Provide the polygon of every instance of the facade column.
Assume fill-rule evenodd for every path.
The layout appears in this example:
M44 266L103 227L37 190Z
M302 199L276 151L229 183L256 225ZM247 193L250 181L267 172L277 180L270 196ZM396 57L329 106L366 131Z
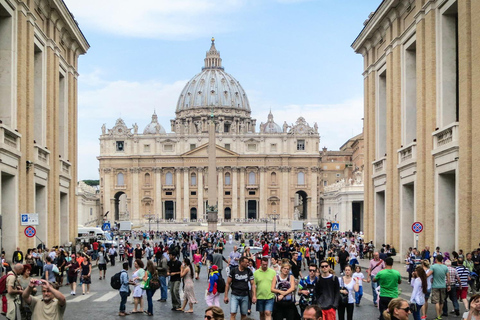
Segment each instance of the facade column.
M291 168L287 166L282 166L280 169L282 173L281 191L282 197L281 202L281 206L280 219L293 219L293 217L289 211L289 207L290 199L288 192L289 184L289 173L291 170Z
M103 212L108 212L106 211L114 212L114 210L112 210L111 203L111 192L110 194L111 189L113 189L116 183L117 182L112 183L111 178L111 174L112 170L110 168L106 168L104 169L103 170L103 186L104 190L103 207Z
M184 179L183 188L184 192L183 195L184 199L183 204L183 211L182 209L183 214L182 217L185 218L189 219L190 218L189 211L189 188L190 184L189 173L189 168L183 168L183 173Z
M218 219L224 219L224 198L224 184L223 167L217 167L218 179L218 183L217 187L218 193L217 200L218 198Z
M132 213L131 215L135 221L140 222L144 222L142 216L141 218L140 209L140 196L139 192L140 188L139 183L139 174L141 170L139 167L134 167L130 169L130 171L132 178L132 189L131 187L132 193Z
M266 192L267 194L266 185L266 174L267 168L265 167L261 167L259 168L260 174L260 183L259 188L260 192L259 197L259 208L258 213L259 213L257 217L258 219L263 218L268 218L267 214L266 209L267 211L266 200Z
M238 197L238 168L234 167L233 166L231 170L232 174L232 216L231 218L232 220L236 218L237 219L239 218Z
M308 211L308 213L307 220L312 221L318 221L318 202L317 179L319 168L317 167L312 167L311 170L311 174L309 177L305 177L305 181L307 178L311 186L311 196L310 207Z
M160 168L154 168L155 178L155 200L154 198L155 212L156 218L158 218L162 219L163 217L162 193L162 174L163 170Z
M239 176L240 182L240 209L238 217L241 219L244 219L245 217L245 172L246 168L245 167L241 167L240 170L240 178Z
M181 192L182 188L181 183L181 178L180 173L181 175L181 168L176 166L175 171L175 192L176 198L175 207L174 205L175 210L174 214L175 220L179 220L183 218L182 215L182 206L181 199L182 197Z
M203 196L204 192L203 177L204 168L203 167L199 167L198 169L197 167L197 182L198 186L197 190L198 190L197 196L198 194L197 214L197 219L204 219L204 201Z

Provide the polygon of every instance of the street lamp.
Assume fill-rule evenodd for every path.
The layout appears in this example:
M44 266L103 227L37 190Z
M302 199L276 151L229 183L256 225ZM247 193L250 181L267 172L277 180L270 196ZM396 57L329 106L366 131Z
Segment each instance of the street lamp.
M267 230L267 228L269 219L267 218L263 218L264 223L265 221L266 226L265 233L269 232Z
M276 234L276 222L279 218L280 214L274 213L273 214L269 214L269 216L274 222L274 231Z
M154 216L150 214L150 211L149 212L149 214L144 216L148 221L149 227L149 234L151 230L151 221L155 219L155 217Z

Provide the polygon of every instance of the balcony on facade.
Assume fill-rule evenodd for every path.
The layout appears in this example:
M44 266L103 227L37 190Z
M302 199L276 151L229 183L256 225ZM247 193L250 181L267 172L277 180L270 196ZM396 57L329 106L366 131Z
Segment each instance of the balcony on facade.
M383 175L386 174L386 157L384 157L380 159L373 162L372 161L373 171L373 176Z
M258 184L248 184L247 186L246 184L246 189L249 190L257 190L258 188Z
M34 145L35 155L35 164L38 165L39 165L48 169L49 167L50 155L50 151L45 148L41 147L37 145Z
M116 184L118 185L115 185L115 189L118 190L126 190L127 186L124 184L120 185Z
M459 146L459 122L455 122L443 128L437 130L432 133L433 139L433 146L432 155L436 155L449 153L458 150Z
M175 190L175 185L163 185L162 188L163 190L168 191Z
M61 175L69 179L71 178L71 163L68 161L63 159L59 159L59 161L60 175Z
M402 168L409 165L416 163L417 151L417 149L416 142L412 142L412 143L408 145L397 150L398 158L398 163L397 168Z
M20 145L20 141L21 135L17 132L13 130L10 129L4 125L0 123L0 151L6 151L19 157L21 156Z

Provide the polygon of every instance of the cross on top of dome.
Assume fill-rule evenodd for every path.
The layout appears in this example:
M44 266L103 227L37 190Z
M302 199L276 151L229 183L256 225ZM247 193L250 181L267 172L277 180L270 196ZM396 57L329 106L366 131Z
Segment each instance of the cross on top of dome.
M212 37L211 42L212 40L212 43L210 49L206 54L206 58L204 59L205 65L202 69L202 70L207 69L224 69L222 66L222 60L220 57L220 52L216 50L215 43L215 38Z

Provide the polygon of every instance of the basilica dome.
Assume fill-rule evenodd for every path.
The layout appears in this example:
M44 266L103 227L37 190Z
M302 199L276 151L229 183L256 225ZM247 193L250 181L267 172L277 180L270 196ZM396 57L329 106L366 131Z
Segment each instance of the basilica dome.
M143 132L143 134L151 134L162 133L162 134L166 133L165 129L158 123L158 118L155 112L154 113L152 116L152 120L151 123L146 126Z
M207 108L215 107L237 109L250 112L250 108L247 96L244 90L238 81L231 75L225 72L222 66L222 62L219 51L216 50L213 37L210 50L206 53L205 64L200 73L194 76L186 85L182 91L177 104L176 112L192 109Z

